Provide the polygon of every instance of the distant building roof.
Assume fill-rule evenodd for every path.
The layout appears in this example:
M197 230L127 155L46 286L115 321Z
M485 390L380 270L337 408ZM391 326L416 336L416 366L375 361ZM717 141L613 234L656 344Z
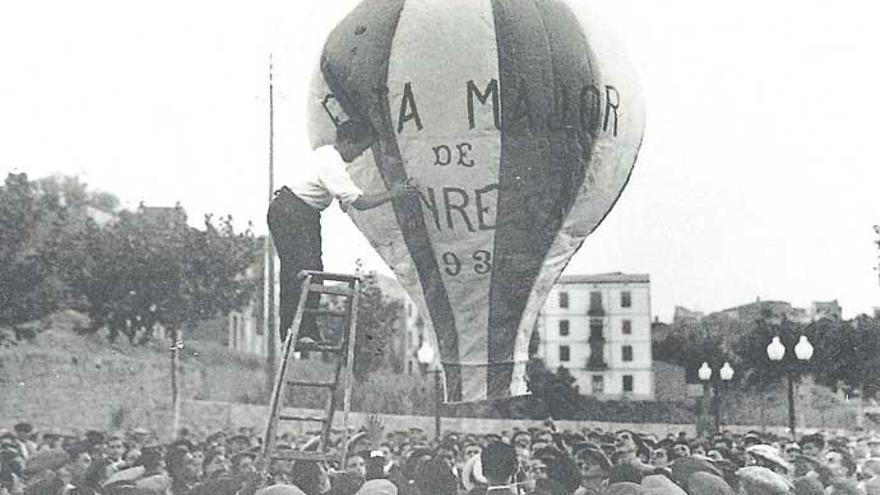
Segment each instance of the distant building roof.
M831 309L836 310L841 308L837 300L834 300L829 302L817 301L813 302L814 307L817 309L824 309L829 310Z
M694 311L681 306L675 306L673 319L673 323L677 324L690 323L696 323L703 319L705 316L704 312Z
M713 314L755 309L774 308L778 308L791 309L792 307L791 303L785 301L763 300L760 300L729 308L713 313Z
M620 272L588 275L564 275L559 278L557 283L565 284L566 283L650 283L650 278L648 274L627 274Z
M178 222L186 222L186 215L183 209L178 206L170 207L147 206L140 202L137 212L142 215L144 219L158 225L169 225Z

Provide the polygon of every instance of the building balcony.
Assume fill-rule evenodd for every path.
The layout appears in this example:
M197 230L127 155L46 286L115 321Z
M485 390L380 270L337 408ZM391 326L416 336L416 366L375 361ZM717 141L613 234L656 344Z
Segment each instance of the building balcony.
M587 315L591 317L604 317L605 313L604 308L600 305L595 306L591 305L587 311Z
M586 368L590 371L604 371L608 369L608 365L601 356L593 360L593 357L590 357L587 362Z
M589 340L590 344L591 354L587 362L587 369L593 371L600 371L608 368L606 361L605 363L603 352L605 339L601 337L591 337Z

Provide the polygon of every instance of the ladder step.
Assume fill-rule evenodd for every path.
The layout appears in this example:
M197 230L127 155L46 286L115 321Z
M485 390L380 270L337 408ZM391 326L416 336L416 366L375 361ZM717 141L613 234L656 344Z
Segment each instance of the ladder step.
M294 351L297 352L316 352L335 353L340 354L344 353L343 347L330 345L313 344L307 345L296 345Z
M292 380L287 382L289 386L312 387L321 387L335 389L338 385L334 382L308 381L296 381Z
M344 286L334 285L319 285L310 285L309 292L315 292L325 294L336 295L340 296L351 297L353 293L352 289L348 287Z
M303 270L298 273L297 277L301 280L310 275L315 280L327 280L345 282L350 283L360 279L358 277L353 275L327 272L312 271L308 270Z
M316 416L309 416L289 415L285 415L281 414L283 415L279 415L279 419L285 421L295 421L314 422L318 422L323 423L327 421L326 417Z
M317 316L323 316L344 317L348 316L350 312L343 310L336 310L320 309L304 308L303 312L307 314L313 314Z
M272 457L273 460L288 460L297 461L297 460L322 462L323 461L333 461L338 459L338 457L331 454L319 452L311 451L281 450L276 450Z

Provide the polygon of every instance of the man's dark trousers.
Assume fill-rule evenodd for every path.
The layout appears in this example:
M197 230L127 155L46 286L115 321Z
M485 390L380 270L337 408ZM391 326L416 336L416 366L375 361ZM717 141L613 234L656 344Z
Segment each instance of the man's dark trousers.
M300 297L302 287L297 275L302 270L323 271L322 263L320 213L297 196L286 186L277 191L268 211L267 218L270 231L281 262L280 299L280 335L283 343L292 324ZM314 314L304 314L297 338L307 337L320 341ZM315 309L319 306L320 294L310 293L306 302L306 307Z

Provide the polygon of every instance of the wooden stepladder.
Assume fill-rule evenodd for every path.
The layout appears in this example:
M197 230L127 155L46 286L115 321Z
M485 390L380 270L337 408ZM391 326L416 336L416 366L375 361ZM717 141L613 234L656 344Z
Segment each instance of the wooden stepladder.
M270 411L258 468L263 475L267 474L273 460L339 461L339 466L344 466L346 452L344 448L334 455L328 452L333 418L337 408L337 392L341 385L343 392L342 446L348 443L348 417L350 406L358 302L361 282L357 276L314 271L301 271L298 276L302 283L302 291L292 325L282 346L281 359L275 378L270 405ZM333 354L337 356L335 371L332 380L325 381L293 380L290 363L293 353L300 350ZM276 438L279 425L281 421L296 422L320 423L322 427L317 451L276 450ZM339 341L330 344L320 342L298 350L296 345L303 318L306 314L341 319L343 327ZM284 406L286 393L290 387L312 387L324 389L327 394L323 416L309 416L286 414ZM342 309L314 309L305 307L308 296L313 293L338 296L342 303ZM334 285L323 285L326 281L342 283Z

